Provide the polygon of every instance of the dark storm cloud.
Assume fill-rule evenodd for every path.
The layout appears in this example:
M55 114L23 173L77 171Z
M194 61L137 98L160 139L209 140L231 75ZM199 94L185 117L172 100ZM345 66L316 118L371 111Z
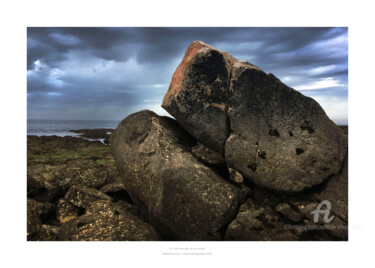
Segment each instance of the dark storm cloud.
M334 120L344 122L347 118L347 80L347 28L226 28L28 28L27 58L28 74L28 112L30 118L120 119L129 113L146 108L161 112L160 105L173 73L189 44L195 40L201 40L229 53L237 58L249 61L266 71L274 74L287 84L318 100ZM328 106L334 99L341 108L332 110Z

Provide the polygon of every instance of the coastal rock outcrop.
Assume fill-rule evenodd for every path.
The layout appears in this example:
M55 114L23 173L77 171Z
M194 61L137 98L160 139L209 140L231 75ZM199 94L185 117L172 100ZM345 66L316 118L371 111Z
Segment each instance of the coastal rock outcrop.
M190 148L195 146L195 140L180 126L172 118L160 117L150 111L145 110L131 115L122 121L111 136L111 146L120 175L124 176L124 184L134 203L140 206L148 220L168 239L187 240L219 240L223 237L221 231L234 218L241 200L241 191L216 173L215 171L205 165L190 153Z
M178 240L189 241L216 240L235 241L348 240L348 127L338 128L327 116L318 103L283 84L276 77L245 61L238 61L230 55L197 40L190 45L181 63L174 74L162 105L175 119L159 116L147 109L130 115L121 122L110 137L110 147L100 142L70 137L44 137L28 136L27 207L27 239L50 241L139 241ZM78 131L94 135L107 135L106 129Z
M63 196L72 185L77 185L94 188L99 188L105 185L112 180L114 175L113 172L104 166L100 166L88 161L75 160L64 164L56 166L48 165L37 165L29 167L27 171L27 186L28 196L43 201L53 201L58 196Z
M150 225L144 222L134 215L128 210L123 208L120 203L113 203L109 200L97 200L99 201L92 202L87 206L87 210L85 214L75 219L66 222L60 227L57 235L59 240L68 241L151 241L160 240L158 235Z
M181 63L174 74L167 93L164 98L162 106L193 136L200 142L217 151L224 154L227 165L242 174L246 180L274 191L283 192L299 192L321 183L330 176L338 173L340 169L347 151L347 139L340 129L330 120L317 102L310 98L285 85L272 74L266 74L263 70L248 62L237 60L227 53L216 49L202 42L196 41L189 46Z

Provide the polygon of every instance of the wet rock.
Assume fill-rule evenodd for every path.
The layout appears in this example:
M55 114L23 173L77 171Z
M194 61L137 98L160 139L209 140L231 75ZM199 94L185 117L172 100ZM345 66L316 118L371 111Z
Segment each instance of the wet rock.
M244 205L242 205L236 218L229 225L225 235L225 240L256 241L281 241L298 240L298 237L285 228L285 223L269 206L256 204L252 199L248 199Z
M99 200L111 200L111 197L98 190L91 188L73 185L68 191L66 194L64 198L69 202L74 205L80 208L85 208L92 202Z
M226 181L205 165L190 153L191 147L195 146L195 140L189 135L171 118L161 117L150 111L142 111L131 115L121 122L111 137L111 147L120 175L125 178L123 182L134 203L140 206L151 223L168 239L193 240L218 240L222 237L221 231L235 216L241 193L237 187Z
M302 218L300 214L292 208L289 204L283 203L280 204L275 207L275 211L279 212L280 213L285 217L290 220L294 222L299 222Z
M91 202L88 207L86 214L65 223L60 228L58 234L58 239L61 241L140 241L151 241L160 240L160 238L151 226L134 215L129 211L115 204L108 200L100 200L95 202Z

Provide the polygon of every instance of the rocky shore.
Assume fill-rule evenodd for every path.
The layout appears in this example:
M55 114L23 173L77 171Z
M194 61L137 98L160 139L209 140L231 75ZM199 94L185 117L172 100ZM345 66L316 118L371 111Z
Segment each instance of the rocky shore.
M315 101L286 86L274 76L247 62L237 60L227 53L196 40L189 46L181 63L175 72L162 105L175 119L161 116L146 110L135 113L124 119L107 139L110 147L100 142L70 137L28 137L27 212L27 240L79 240L120 241L125 240L148 241L172 240L193 241L263 241L348 240L348 126L338 128ZM103 137L113 130L100 129L96 130L73 130L86 138Z
M109 147L98 141L89 141L85 139L72 137L42 136L28 136L27 141L28 150L27 155L28 164L27 175L27 240L51 241L58 240L95 240L104 241L131 240L160 240L159 236L152 227L142 220L137 207L130 198L123 184L119 179L111 152Z
M81 134L80 135L79 137L83 138L92 139L103 139L103 143L109 145L109 142L110 136L114 130L115 129L98 128L100 129L87 129L69 130L71 131L69 132Z

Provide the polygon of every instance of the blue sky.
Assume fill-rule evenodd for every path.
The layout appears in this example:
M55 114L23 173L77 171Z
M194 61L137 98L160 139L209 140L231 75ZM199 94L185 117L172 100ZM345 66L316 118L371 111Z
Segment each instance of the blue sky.
M348 112L348 32L346 28L187 28L27 28L27 84L28 118L33 119L99 119L120 120L132 113L144 109L150 109L162 115L168 114L160 107L164 95L167 90L174 71L181 60L187 47L193 40L200 40L228 52L238 59L244 59L258 66L268 73L272 73L289 86L318 101L331 119L338 124L347 124Z

